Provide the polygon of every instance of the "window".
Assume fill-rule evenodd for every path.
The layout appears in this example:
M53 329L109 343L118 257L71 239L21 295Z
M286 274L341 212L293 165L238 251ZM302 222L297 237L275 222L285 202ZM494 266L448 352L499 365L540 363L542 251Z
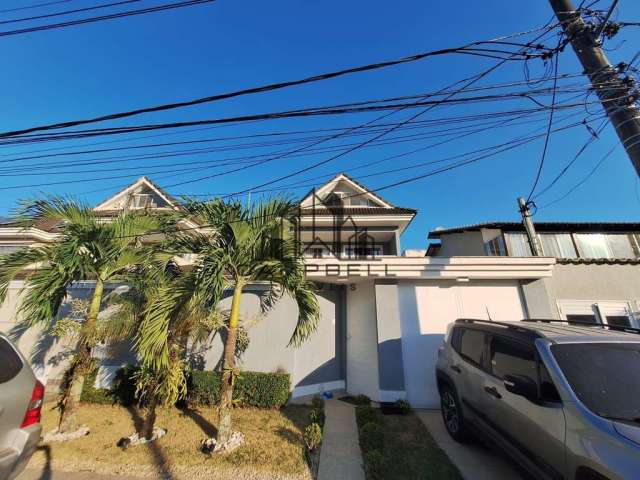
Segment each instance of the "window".
M638 323L633 313L630 302L624 301L603 301L581 300L558 300L558 308L562 318L571 323L579 324L584 323L590 323L596 325L602 324L616 326L638 327Z
M540 386L540 396L541 400L548 402L552 402L556 403L561 401L561 398L545 365L541 362L539 362Z
M640 396L640 343L576 343L574 344L558 344L550 347L553 354L576 396L594 413L601 416L627 420L637 426L637 420L640 416L640 405L637 400Z
M132 194L132 208L144 208L152 206L152 196L149 194Z
M631 242L632 236L627 234L609 234L606 235L610 250L614 258L636 258L636 253L635 253Z
M506 248L503 237L499 236L495 238L484 243L484 247L486 255L491 256L506 256L507 254Z
M459 352L461 356L470 362L479 366L482 362L483 355L485 344L485 333L477 330L469 329L461 329L460 350Z
M570 233L555 233L551 234L545 233L539 235L544 255L557 258L576 258L577 254Z
M610 248L605 235L603 234L598 233L594 234L576 234L575 236L581 258L612 258L613 254Z
M370 246L346 246L344 249L344 254L349 258L374 258L382 255L382 246Z
M566 320L570 323L578 325L588 323L596 325L600 323L596 317L595 313L593 314L570 314L566 315Z
M532 256L531 250L527 235L523 233L505 233L504 235L508 248L509 253L511 256L520 257Z
M322 258L323 256L323 249L321 248L312 248L312 258L317 259Z
M21 360L11 345L4 339L0 337L0 365L3 365L0 369L0 384L7 382L14 378L21 370L23 365Z
M537 379L537 370L535 354L533 347L501 336L494 336L491 343L490 368L492 374L502 379L506 375L523 375L535 380Z
M454 328L452 332L451 340L451 344L454 350L459 353L460 352L460 348L462 329L460 328Z

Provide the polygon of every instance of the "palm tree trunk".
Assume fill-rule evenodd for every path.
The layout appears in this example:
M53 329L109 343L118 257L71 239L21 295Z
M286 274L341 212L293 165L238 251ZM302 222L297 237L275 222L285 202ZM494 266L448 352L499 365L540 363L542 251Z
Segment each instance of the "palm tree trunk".
M92 349L95 345L95 330L102 300L104 289L104 282L98 277L95 287L90 307L80 335L79 350L75 365L71 373L70 385L65 400L62 405L59 424L59 432L66 432L74 431L78 428L77 421L77 411L86 374L87 374L91 365L91 355Z
M233 395L233 383L234 379L233 370L235 366L235 355L241 298L244 281L240 279L235 284L230 315L226 341L224 346L223 371L221 386L221 393L219 409L218 442L226 442L230 437L232 432L231 417L231 411Z
M149 403L146 409L146 413L143 428L143 432L141 432L148 441L152 438L156 420L156 410L158 403L158 396L154 393L152 393Z

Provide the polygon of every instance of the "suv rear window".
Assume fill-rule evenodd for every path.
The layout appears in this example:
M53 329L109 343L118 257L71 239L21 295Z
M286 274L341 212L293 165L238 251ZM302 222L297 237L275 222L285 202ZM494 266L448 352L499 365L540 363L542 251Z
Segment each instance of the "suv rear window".
M469 329L461 329L459 344L460 345L459 354L468 361L477 365L481 365L485 344L485 333L477 330Z
M16 376L21 370L23 365L21 360L11 345L4 339L0 337L0 365L3 365L0 369L0 384L8 382Z

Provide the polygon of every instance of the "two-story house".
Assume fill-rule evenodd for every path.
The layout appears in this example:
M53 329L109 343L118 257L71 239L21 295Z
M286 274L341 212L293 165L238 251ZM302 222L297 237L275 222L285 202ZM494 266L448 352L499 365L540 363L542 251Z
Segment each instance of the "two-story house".
M417 407L437 407L439 403L434 372L437 350L449 323L460 317L491 317L500 320L518 320L526 317L521 294L523 284L533 284L551 275L555 259L546 257L485 256L483 252L468 256L428 257L419 252L402 253L401 236L416 214L416 210L396 206L342 173L310 192L300 202L299 215L294 227L306 265L306 276L316 284L321 313L317 330L299 349L286 347L298 316L297 307L289 297L283 297L267 314L260 314L260 300L266 286L257 284L247 286L243 294L241 320L249 336L249 346L241 358L241 369L260 371L285 371L291 374L293 397L342 388L353 394L365 394L376 400L390 402L404 397ZM123 209L146 211L180 209L180 203L147 178L142 178L95 207L96 212L107 219ZM32 329L22 334L19 346L26 354L33 353L32 363L52 393L63 371L65 345L43 332ZM0 226L0 254L26 246L55 241L60 234L61 225L43 223L25 231L7 222ZM97 385L108 385L116 369L136 358L129 352L104 345L96 353L100 361ZM212 369L219 367L223 343L216 337L205 345L191 345L190 358L200 368ZM8 298L0 308L0 330L8 331L16 328L16 312L23 282L19 280L10 285ZM69 291L69 298L83 296L91 291L92 281L76 283ZM219 307L228 309L231 298L226 298ZM192 259L186 256L179 262L187 266ZM185 226L197 231L198 225L187 222Z
M581 223L561 222L536 222L535 227L539 246L544 256L556 258L556 264L550 277L529 282L522 282L521 289L522 301L530 318L549 318L571 321L581 321L640 327L640 318L637 313L640 307L640 223L604 222ZM429 238L440 240L430 246L428 254L435 258L458 256L494 256L531 257L532 253L528 237L522 224L515 222L491 222L444 229L437 229L429 233Z

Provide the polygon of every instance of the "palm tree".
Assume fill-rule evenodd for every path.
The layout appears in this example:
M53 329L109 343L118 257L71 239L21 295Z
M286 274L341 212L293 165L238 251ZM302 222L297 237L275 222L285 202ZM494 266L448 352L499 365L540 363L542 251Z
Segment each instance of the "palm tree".
M157 231L163 222L157 217L132 213L122 213L108 222L97 216L91 208L81 202L59 197L50 197L46 199L26 203L16 217L16 223L23 228L28 228L43 222L60 224L60 236L55 243L25 248L2 257L0 261L0 304L5 299L10 281L19 276L25 276L22 299L17 313L26 325L46 327L51 324L57 315L69 288L74 282L87 279L96 281L86 314L77 331L77 348L66 376L67 381L61 397L59 431L64 432L74 431L77 427L76 414L84 379L93 366L91 356L92 350L104 337L107 330L101 328L98 318L107 282L120 280L133 266L149 262L150 250L143 245L141 239L144 235Z
M180 286L171 289L149 306L147 315L150 325L164 325L178 306L188 304L197 305L204 311L216 309L226 289L233 288L233 298L226 327L227 331L223 355L222 384L219 409L218 442L227 442L231 435L231 412L234 383L237 374L235 362L242 292L250 282L265 282L270 288L261 302L263 309L269 309L285 292L296 301L298 308L298 320L289 342L290 346L298 346L315 331L319 317L319 307L312 283L306 280L303 258L291 232L291 220L297 209L293 203L281 198L274 198L249 208L236 201L187 202L184 206L185 214L204 228L197 232L184 232L175 236L172 246L174 252L195 254L193 267ZM160 352L155 346L150 352Z
M207 340L212 332L220 329L221 319L216 310L203 311L196 305L175 303L166 323L156 324L147 317L146 312L149 304L163 302L167 298L174 298L173 290L182 291L185 276L169 256L159 261L158 256L152 265L137 269L128 280L128 290L112 297L110 304L117 307L117 311L110 317L111 323L118 325L130 325L130 331L134 331L135 349L140 361L140 368L135 372L136 394L140 404L145 406L145 416L141 433L147 440L152 437L156 419L156 408L160 405L173 405L186 394L186 384L184 354L188 342L201 343ZM121 321L114 322L117 317Z

